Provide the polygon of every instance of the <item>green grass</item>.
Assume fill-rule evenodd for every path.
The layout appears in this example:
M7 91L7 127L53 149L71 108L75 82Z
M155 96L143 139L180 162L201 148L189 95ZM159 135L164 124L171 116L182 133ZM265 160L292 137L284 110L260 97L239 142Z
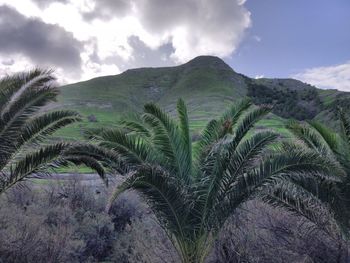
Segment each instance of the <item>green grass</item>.
M60 130L55 133L54 135L57 139L62 138L72 140L79 140L83 139L83 135L85 130L93 128L104 127L114 127L117 123L120 118L120 114L111 111L98 109L92 107L86 108L80 107L82 108L70 108L79 112L82 117L82 121L71 125ZM92 122L88 120L88 115L95 115L97 122Z
M180 66L160 68L146 68L130 70L118 75L102 77L61 87L61 92L58 103L63 108L68 108L76 110L82 114L84 121L56 133L57 137L73 139L81 139L83 131L89 128L114 126L121 117L130 112L141 112L144 104L151 101L157 103L171 114L175 114L175 109L177 98L183 98L187 104L191 123L191 132L198 133L206 125L207 121L218 116L232 103L247 95L247 86L246 82L248 78L235 72L219 58L205 56L198 57L187 63ZM292 79L281 80L277 79L263 79L257 80L249 79L253 81L282 89L286 88L299 90L310 87L306 84ZM288 132L284 129L280 119L276 118L263 120L259 125L274 129L287 137ZM326 106L332 104L339 92L334 90L318 90L322 103ZM89 122L86 117L93 114L98 122Z
M243 77L234 72L231 68L218 58L210 57L201 57L181 66L165 68L152 68L129 70L119 75L103 77L61 87L61 94L58 101L62 108L68 108L76 110L83 115L83 122L72 126L57 133L57 137L72 139L81 139L84 129L104 126L113 126L122 115L131 112L141 112L144 104L151 101L156 102L170 113L174 112L176 101L181 97L187 102L192 122L191 130L196 133L203 127L208 119L219 115L228 105L244 96L246 91L245 87L232 80L233 77L243 83ZM99 122L93 123L88 121L86 117L92 114L93 114Z
M61 94L58 101L58 108L70 109L78 111L82 115L83 121L67 127L54 134L56 139L82 140L84 131L91 128L106 127L114 127L123 116L131 112L141 112L144 104L148 102L155 102L168 111L171 115L175 115L176 100L183 98L188 106L190 121L190 130L193 135L198 135L210 119L220 116L229 105L246 96L247 92L246 82L248 78L235 72L220 59L213 57L199 57L181 66L164 68L149 68L130 70L118 75L102 77L61 87ZM290 133L284 127L286 120L275 115L271 114L257 124L257 129L270 129L279 133L284 137L290 137ZM323 104L327 106L332 104L339 92L332 90L318 90ZM303 83L289 80L285 80L283 85L278 88L294 88L289 86L297 85L304 87ZM271 86L279 84L277 79L258 80ZM97 122L88 121L88 115L95 115ZM83 168L77 168L77 172L92 172ZM60 169L60 172L71 172L72 168Z
M286 123L287 121L286 120L275 115L270 115L269 118L264 119L258 122L256 126L257 127L265 128L270 129L282 135L282 136L287 138L291 136L290 132L285 128Z

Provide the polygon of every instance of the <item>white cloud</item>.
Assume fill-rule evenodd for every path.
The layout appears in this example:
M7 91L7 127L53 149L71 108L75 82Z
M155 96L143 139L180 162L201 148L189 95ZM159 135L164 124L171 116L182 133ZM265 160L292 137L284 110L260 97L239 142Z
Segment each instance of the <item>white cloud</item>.
M298 74L293 75L292 77L303 81L324 89L336 89L344 91L350 91L350 60L344 64L337 65L324 67L319 67L308 69Z
M257 75L256 74L255 79L260 79L266 77L263 75Z
M0 5L5 4L13 7L24 16L40 18L45 24L56 24L72 34L76 40L84 44L80 52L82 63L81 69L77 70L81 76L74 79L63 68L59 69L66 77L66 81L75 81L90 78L99 74L104 75L118 72L126 67L155 65L158 60L160 65L182 63L199 55L214 55L222 57L228 57L234 53L243 37L246 29L251 25L250 13L244 6L245 0L220 0L219 2L210 0L127 0L10 0L0 0ZM148 59L141 59L140 51L136 50L137 46L142 47L142 51L148 54ZM143 44L131 45L130 38L136 38ZM0 61L12 59L12 57L5 58L0 56ZM0 70L4 71L5 65L0 63ZM172 47L164 50L164 46ZM140 58L137 62L135 58Z

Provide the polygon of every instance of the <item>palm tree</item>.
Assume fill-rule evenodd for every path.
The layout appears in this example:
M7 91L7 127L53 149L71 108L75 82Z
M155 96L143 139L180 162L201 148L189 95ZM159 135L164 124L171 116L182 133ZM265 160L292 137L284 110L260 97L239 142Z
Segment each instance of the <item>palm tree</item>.
M303 123L297 122L290 122L287 127L299 142L298 151L311 151L327 160L333 167L332 172L326 176L323 174L309 174L309 176L297 177L286 177L281 180L277 180L272 184L268 191L265 200L278 206L282 205L291 210L302 214L317 224L322 224L319 211L329 210L333 216L344 237L349 239L350 229L350 120L340 108L339 113L340 133L338 134L318 122ZM286 149L290 147L290 144L284 144Z
M49 103L55 100L58 93L58 89L54 82L54 78L51 71L36 69L32 71L5 77L0 80L0 194L4 192L11 187L24 180L31 177L39 177L48 174L50 170L60 166L65 166L73 164L83 164L95 170L105 179L105 176L101 161L102 156L108 156L108 153L96 146L88 144L58 141L49 140L49 136L63 127L80 120L80 116L76 112L67 110L51 111L45 112L43 108Z
M248 99L230 107L221 118L210 121L202 133L199 141L192 144L187 110L184 101L180 99L177 104L178 122L153 103L144 105L144 114L131 120L124 120L118 129L101 129L91 133L101 146L111 149L118 155L116 169L127 177L123 183L116 187L111 198L111 203L125 190L137 190L148 204L178 252L182 262L203 262L208 254L215 239L228 217L244 202L255 195L256 191L274 179L287 173L302 174L305 167L311 172L322 172L328 169L327 163L323 164L315 154L307 152L297 155L275 155L272 159L264 160L261 155L268 150L268 146L276 142L278 135L269 131L252 132L252 127L271 110L270 106L253 107Z

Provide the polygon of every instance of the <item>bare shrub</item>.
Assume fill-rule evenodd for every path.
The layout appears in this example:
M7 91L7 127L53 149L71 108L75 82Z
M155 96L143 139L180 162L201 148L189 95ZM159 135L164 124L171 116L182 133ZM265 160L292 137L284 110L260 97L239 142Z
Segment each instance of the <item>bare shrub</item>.
M110 215L104 212L108 196L107 192L103 190L96 192L95 187L73 180L62 180L56 182L54 180L44 186L36 186L31 189L13 189L0 198L0 262L28 263L41 262L57 263L66 262L111 262L126 263L141 262L148 263L180 262L173 245L169 240L164 230L159 226L150 210L134 192L125 193L113 204ZM229 220L221 233L208 261L212 263L229 262L235 263L242 262L258 263L271 262L331 262L349 262L348 247L335 229L331 232L318 228L307 220L280 209L277 209L258 201L250 201L237 211L237 215Z
M124 231L120 233L120 234L116 240L114 248L114 255L113 257L116 262L127 263L139 262L148 263L175 263L180 261L176 251L163 230L157 223L153 215L149 215L141 218L135 218L130 225L127 225Z
M230 219L216 244L211 262L255 262L315 262L348 262L347 250L347 246L343 239L335 232L331 235L324 230L317 227L308 220L279 209L274 208L258 201L251 201L244 206L239 212L236 217Z

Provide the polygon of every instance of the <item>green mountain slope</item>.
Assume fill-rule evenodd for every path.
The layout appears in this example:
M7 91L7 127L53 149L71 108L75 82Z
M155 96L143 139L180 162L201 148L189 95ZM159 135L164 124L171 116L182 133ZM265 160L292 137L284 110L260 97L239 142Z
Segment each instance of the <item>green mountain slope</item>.
M274 115L269 116L268 120L262 121L262 125L282 130L283 118L310 119L316 117L325 118L327 112L331 112L333 106L342 92L334 91L323 91L302 82L290 79L252 79L237 73L219 58L210 56L200 56L181 66L161 68L144 68L128 70L120 75L101 77L61 87L61 93L57 107L68 107L79 111L84 117L84 122L74 127L64 130L59 136L76 138L80 136L83 129L90 127L106 126L115 125L121 116L130 112L141 111L143 106L146 102L155 101L170 112L174 110L177 99L181 97L187 102L192 123L192 129L196 134L209 119L218 115L231 103L245 96L251 97L256 104L271 103L275 105Z

